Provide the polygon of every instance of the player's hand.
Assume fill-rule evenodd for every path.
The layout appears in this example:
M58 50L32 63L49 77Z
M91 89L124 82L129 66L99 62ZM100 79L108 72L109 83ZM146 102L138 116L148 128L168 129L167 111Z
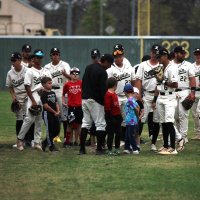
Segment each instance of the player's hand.
M153 102L151 106L154 112L155 109L156 111L156 102Z
M58 111L53 115L55 116L59 116L60 115L60 111Z
M189 95L189 98L193 101L195 101L195 93L191 92Z
M67 108L68 107L67 104L63 102L62 105Z
M32 101L32 106L36 106L37 104L35 100Z

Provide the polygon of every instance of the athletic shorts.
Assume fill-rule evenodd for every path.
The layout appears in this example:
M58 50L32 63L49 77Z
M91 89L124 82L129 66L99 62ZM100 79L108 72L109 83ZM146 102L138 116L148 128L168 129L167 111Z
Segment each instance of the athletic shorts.
M67 119L69 124L73 123L82 124L83 114L82 107L68 107L68 117Z

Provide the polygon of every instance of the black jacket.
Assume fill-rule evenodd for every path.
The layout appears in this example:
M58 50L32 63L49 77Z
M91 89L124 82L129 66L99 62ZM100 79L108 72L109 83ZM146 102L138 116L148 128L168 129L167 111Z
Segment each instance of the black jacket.
M106 87L107 73L105 69L99 64L91 64L86 67L85 72L83 76L82 83L82 99L89 99L89 98L93 99L97 102L102 105L104 105L104 98L106 91Z

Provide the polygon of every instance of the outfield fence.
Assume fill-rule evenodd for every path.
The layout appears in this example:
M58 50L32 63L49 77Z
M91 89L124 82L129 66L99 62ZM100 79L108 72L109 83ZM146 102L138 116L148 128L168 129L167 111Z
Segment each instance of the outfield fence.
M130 61L132 65L139 63L144 54L149 54L151 46L156 43L164 46L171 51L174 47L178 45L182 45L185 47L187 54L187 61L193 62L193 53L194 48L200 48L200 36L178 36L180 37L172 36L148 36L144 37L128 36L123 37L115 36L56 36L52 37L42 36L0 36L0 67L1 71L0 76L0 90L6 90L5 81L7 73L11 66L10 60L10 56L13 51L17 51L20 52L23 44L27 43L31 45L33 50L38 48L44 50L45 56L43 60L43 64L46 64L50 62L49 50L53 47L58 47L61 52L61 59L69 63L71 67L76 67L80 68L82 77L85 68L90 62L90 53L91 49L95 48L99 49L101 53L111 53L114 45L118 43L124 44L125 51L125 55Z

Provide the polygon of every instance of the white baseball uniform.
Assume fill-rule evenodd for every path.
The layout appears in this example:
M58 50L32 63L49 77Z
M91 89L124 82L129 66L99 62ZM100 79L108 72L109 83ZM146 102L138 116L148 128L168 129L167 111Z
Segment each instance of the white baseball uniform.
M57 65L53 65L52 62L44 66L44 68L50 71L52 78L53 84L59 85L60 87L59 89L55 89L53 90L56 94L58 101L59 106L61 111L61 120L65 121L66 119L66 114L63 113L62 97L63 87L63 86L68 79L67 78L63 76L62 71L64 71L65 70L67 74L70 74L70 68L69 64L61 60Z
M30 86L32 93L33 96L35 100L38 105L42 105L40 97L38 93L38 91L42 89L41 81L42 77L46 76L51 78L51 76L50 72L46 69L42 68L39 70L33 67L29 68L28 67L26 74L25 73L24 85ZM42 114L38 115L39 116L34 116L30 113L28 109L32 106L32 102L28 96L28 98L27 109L25 118L22 126L18 136L18 139L23 140L31 125L35 122L34 139L34 143L38 144L39 142L40 144L41 134L42 118Z
M141 120L143 124L147 122L149 112L153 112L152 107L152 103L154 96L155 89L156 87L157 81L155 77L150 75L149 74L148 72L154 68L158 67L159 65L159 63L155 64L157 65L153 65L150 63L150 59L139 64L136 75L136 79L138 79L142 81L143 94L144 108L144 115ZM153 118L154 122L158 122L158 114L156 109L153 114Z
M175 124L177 129L184 139L185 138L186 138L188 130L188 123L189 111L184 109L181 103L190 93L191 91L190 86L190 82L189 78L195 76L195 69L193 65L189 62L184 60L183 62L178 64L173 61L172 59L171 64L178 69L178 87L176 90L177 105L175 113Z
M194 121L194 130L196 134L200 134L200 119L199 121L200 113L200 86L199 88L200 80L199 82L200 74L200 65L197 65L195 61L193 64L193 65L195 69L195 76L196 82L196 86L195 101L191 109L192 110L192 114Z
M126 62L124 63L123 61L123 65L122 67L118 67L115 63L108 69L107 70L108 78L110 77L114 77L117 81L118 82L117 86L116 93L117 94L120 107L122 116L123 118L122 126L125 126L124 120L125 118L124 107L127 100L127 99L124 92L123 93L124 87L127 83L131 83L131 81L135 80L135 75L134 70L130 64L131 63Z
M162 83L163 84L157 85L157 90L159 91L159 95L156 104L156 109L160 111L158 113L159 115L159 122L161 123L165 123L170 122L174 123L175 108L177 103L176 99L175 88L172 88ZM177 68L173 64L169 63L167 67L164 70L164 80L167 82L172 82L170 83L178 82L178 72Z
M14 67L12 67L10 71L7 74L6 82L6 86L13 89L15 93L16 98L20 103L22 107L21 107L20 111L16 113L16 120L23 120L26 112L26 100L27 94L24 85L24 80L25 74L27 70L27 68L23 66L22 65L22 69L18 72L16 71Z

